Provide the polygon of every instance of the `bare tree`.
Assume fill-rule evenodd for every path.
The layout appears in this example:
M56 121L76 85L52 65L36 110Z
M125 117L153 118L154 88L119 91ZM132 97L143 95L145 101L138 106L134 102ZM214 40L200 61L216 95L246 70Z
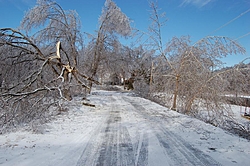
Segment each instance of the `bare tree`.
M158 6L157 2L150 1L149 3L150 9L151 7L150 16L151 24L148 29L149 29L149 36L150 42L153 47L153 49L157 51L158 56L162 56L162 57L166 58L164 52L164 50L162 38L162 27L165 26L166 23L168 19L166 17L166 12L160 13L159 14L160 10L158 7Z
M129 19L121 10L112 0L106 0L102 11L102 14L99 19L99 28L97 33L97 37L95 38L93 50L93 60L91 63L91 78L95 77L98 71L99 66L101 61L104 57L105 47L106 49L111 42L115 39L116 39L116 35L127 36L129 36L131 32L130 21ZM92 83L90 83L90 88L92 87Z
M161 29L167 19L165 19L165 14L158 14L160 13L156 2L150 2L151 12L150 18L152 22L149 28L151 42L149 43L155 51L155 55L150 70L150 94L153 98L170 107L171 109L180 111L187 114L198 117L212 124L223 126L231 116L230 109L224 94L228 93L229 79L230 83L244 82L244 84L247 80L243 73L240 73L237 67L229 70L220 70L223 66L221 58L231 54L244 54L246 50L235 41L227 37L219 36L207 36L195 43L191 43L189 36L179 37L181 38L174 37L165 46L162 42L163 36L162 38ZM243 86L238 87L236 86L238 90L243 88ZM224 79L227 74L228 79Z
M227 90L229 94L234 94L236 98L240 95L249 94L250 84L250 77L248 73L250 68L250 64L244 64L243 62L241 63L236 65L232 67L230 67L224 68L217 72L228 71L223 74L223 78L228 81L228 83Z
M238 53L243 53L246 51L234 41L228 38L224 37L214 37L206 37L192 45L188 37L177 38L173 38L167 45L166 50L165 50L169 58L171 66L171 70L165 75L173 78L174 84L174 95L172 109L176 110L177 104L177 96L181 96L185 97L185 111L190 112L192 107L195 102L196 98L202 98L209 101L206 103L216 103L218 97L223 93L225 86L225 80L221 79L222 73L215 73L213 69L219 68L222 63L220 60L220 58L229 54Z
M33 30L37 31L32 38L35 39L35 42L42 46L46 47L49 43L53 44L60 40L63 45L64 51L67 52L70 57L67 56L66 62L67 60L71 66L77 66L77 62L78 54L77 49L81 49L78 47L82 47L83 43L82 34L80 33L81 23L77 13L72 10L67 11L63 10L61 6L55 2L50 0L38 0L37 5L26 13L21 23L20 30L25 30L27 34Z
M61 47L60 47L63 52L65 56L63 56L59 59L62 63L70 66L70 68L74 68L78 65L78 61L80 57L78 50L80 50L83 46L83 42L82 35L80 32L80 27L81 23L77 13L72 10L64 11L61 6L55 2L50 0L39 0L34 8L27 12L21 23L20 29L26 31L26 33L31 32L32 29L38 31L31 37L34 39L35 43L40 45L40 46L44 47L44 50L47 50L58 41L61 40ZM56 71L59 73L61 71ZM43 14L36 14L41 13Z
M76 15L72 13L64 11L57 3L46 0L41 0L36 7L32 8L25 16L21 28L29 32L33 26L38 32L31 36L25 35L20 31L9 28L4 28L0 29L0 57L2 65L1 78L1 111L0 124L3 130L10 126L17 125L36 120L45 121L53 108L65 109L61 107L62 100L66 100L70 101L75 93L73 91L74 87L79 87L79 91L85 88L90 89L86 84L89 81L99 83L79 71L77 60L79 55L78 50L82 43L81 38L78 38L79 27Z

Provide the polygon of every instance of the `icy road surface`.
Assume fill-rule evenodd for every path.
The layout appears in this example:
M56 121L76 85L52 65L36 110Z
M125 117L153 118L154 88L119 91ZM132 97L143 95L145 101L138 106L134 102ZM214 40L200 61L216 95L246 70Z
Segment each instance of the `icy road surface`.
M125 93L101 91L95 91L89 98L91 104L96 104L95 108L83 106L80 100L75 99L69 106L69 113L60 116L55 120L40 129L43 134L37 134L21 131L4 135L0 135L0 165L13 166L13 165L20 166L57 166L88 166L99 165L109 166L124 165L131 166L135 165L146 166L165 166L170 165L174 166L203 165L213 166L218 165L248 165L250 162L250 143L246 140L230 134L220 129L204 123L198 120L177 113L145 99L134 97Z

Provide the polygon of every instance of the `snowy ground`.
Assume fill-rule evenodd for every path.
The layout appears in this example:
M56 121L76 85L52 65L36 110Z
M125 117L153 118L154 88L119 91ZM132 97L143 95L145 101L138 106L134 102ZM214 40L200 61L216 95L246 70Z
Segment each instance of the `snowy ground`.
M250 161L250 142L210 125L193 118L169 110L148 100L132 96L126 93L116 92L112 92L97 90L89 98L91 104L95 104L96 108L92 107L83 106L80 99L75 99L69 106L69 111L50 123L40 129L43 134L36 134L25 131L20 131L3 135L0 135L0 165L7 166L65 166L116 165L148 165L152 166L183 165L244 165L249 165Z

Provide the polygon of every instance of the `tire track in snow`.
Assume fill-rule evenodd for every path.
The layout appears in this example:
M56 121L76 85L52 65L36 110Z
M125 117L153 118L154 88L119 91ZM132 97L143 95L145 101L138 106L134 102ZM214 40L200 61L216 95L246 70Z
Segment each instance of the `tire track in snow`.
M96 163L97 161L96 155L100 149L101 144L100 141L102 139L102 135L103 125L103 123L105 122L101 121L98 126L94 131L89 140L79 159L78 158L77 166L94 165L93 163Z
M199 150L193 147L187 142L172 132L163 127L164 126L160 120L160 119L149 113L146 110L143 106L138 103L134 102L133 100L128 97L123 97L123 99L132 105L135 109L134 109L137 113L142 115L145 118L149 120L152 124L151 126L159 142L165 150L168 156L172 161L171 162L175 165L195 165L199 166L204 165L222 165L213 159L213 158Z
M136 165L141 166L147 166L148 164L148 137L147 133L144 133L142 138L143 139L139 141L138 154L138 158L136 162L135 161Z
M119 124L119 123L121 119L119 111L111 111L110 114L108 121L107 119L107 124L105 129L104 131L104 135L101 147L101 151L99 152L98 157L97 165L117 165L118 159L117 161L118 154L119 142L118 138L120 125Z
M120 137L119 150L120 154L119 158L120 162L119 165L134 165L135 161L134 156L134 152L133 147L130 136L128 132L128 129L126 127L122 127L121 130L121 134L119 135Z
M137 159L135 153L135 149L132 143L127 127L122 125L122 120L119 109L118 110L114 104L111 110L109 113L108 117L104 123L100 123L100 127L95 130L89 141L87 146L83 151L78 161L77 166L90 165L105 166L128 165L126 166L137 165L142 165L146 166L147 160L147 136L143 135L143 137L140 143L139 147L139 153Z

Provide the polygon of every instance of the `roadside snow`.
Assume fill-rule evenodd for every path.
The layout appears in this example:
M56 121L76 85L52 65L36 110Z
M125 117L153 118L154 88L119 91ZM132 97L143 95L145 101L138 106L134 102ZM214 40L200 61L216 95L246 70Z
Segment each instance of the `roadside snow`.
M51 165L75 165L75 163L78 159L82 151L86 145L90 137L91 132L101 124L104 120L102 116L106 116L105 114L105 110L101 110L100 108L93 108L81 106L79 102L75 101L74 105L70 106L70 110L67 115L66 113L57 117L57 119L46 125L45 134L35 134L30 132L24 131L20 131L13 133L2 135L0 135L0 165L12 166L17 165L23 166L30 165L42 165L46 166Z
M220 129L193 118L178 113L145 99L138 97L134 97L126 93L122 93L98 90L96 90L88 98L90 103L96 105L95 108L82 105L80 98L77 98L68 105L69 111L59 116L53 121L43 126L43 134L37 134L25 131L20 131L3 135L0 135L0 165L7 166L50 166L61 165L59 166L78 165L82 162L96 164L104 159L102 155L106 146L113 146L113 141L117 141L120 146L112 149L112 154L115 153L118 158L117 162L124 166L125 160L124 156L130 157L132 164L125 165L139 165L138 163L143 163L146 165L173 165L180 161L175 161L173 157L165 147L162 141L168 140L167 134L179 140L169 140L177 144L173 149L182 152L182 147L189 148L188 150L192 152L196 149L223 165L249 165L250 161L250 142L246 140L233 135ZM186 165L192 165L190 161L183 157L181 153L175 151ZM115 124L105 124L111 120L115 120ZM100 153L99 158L94 156L96 152ZM113 152L119 148L123 149L123 151ZM112 130L112 133L103 132L107 130ZM168 132L161 135L161 131ZM102 142L106 139L111 142ZM114 134L118 138L113 138ZM92 159L96 161L86 161ZM178 141L181 143L179 148ZM130 150L133 152L131 156Z

